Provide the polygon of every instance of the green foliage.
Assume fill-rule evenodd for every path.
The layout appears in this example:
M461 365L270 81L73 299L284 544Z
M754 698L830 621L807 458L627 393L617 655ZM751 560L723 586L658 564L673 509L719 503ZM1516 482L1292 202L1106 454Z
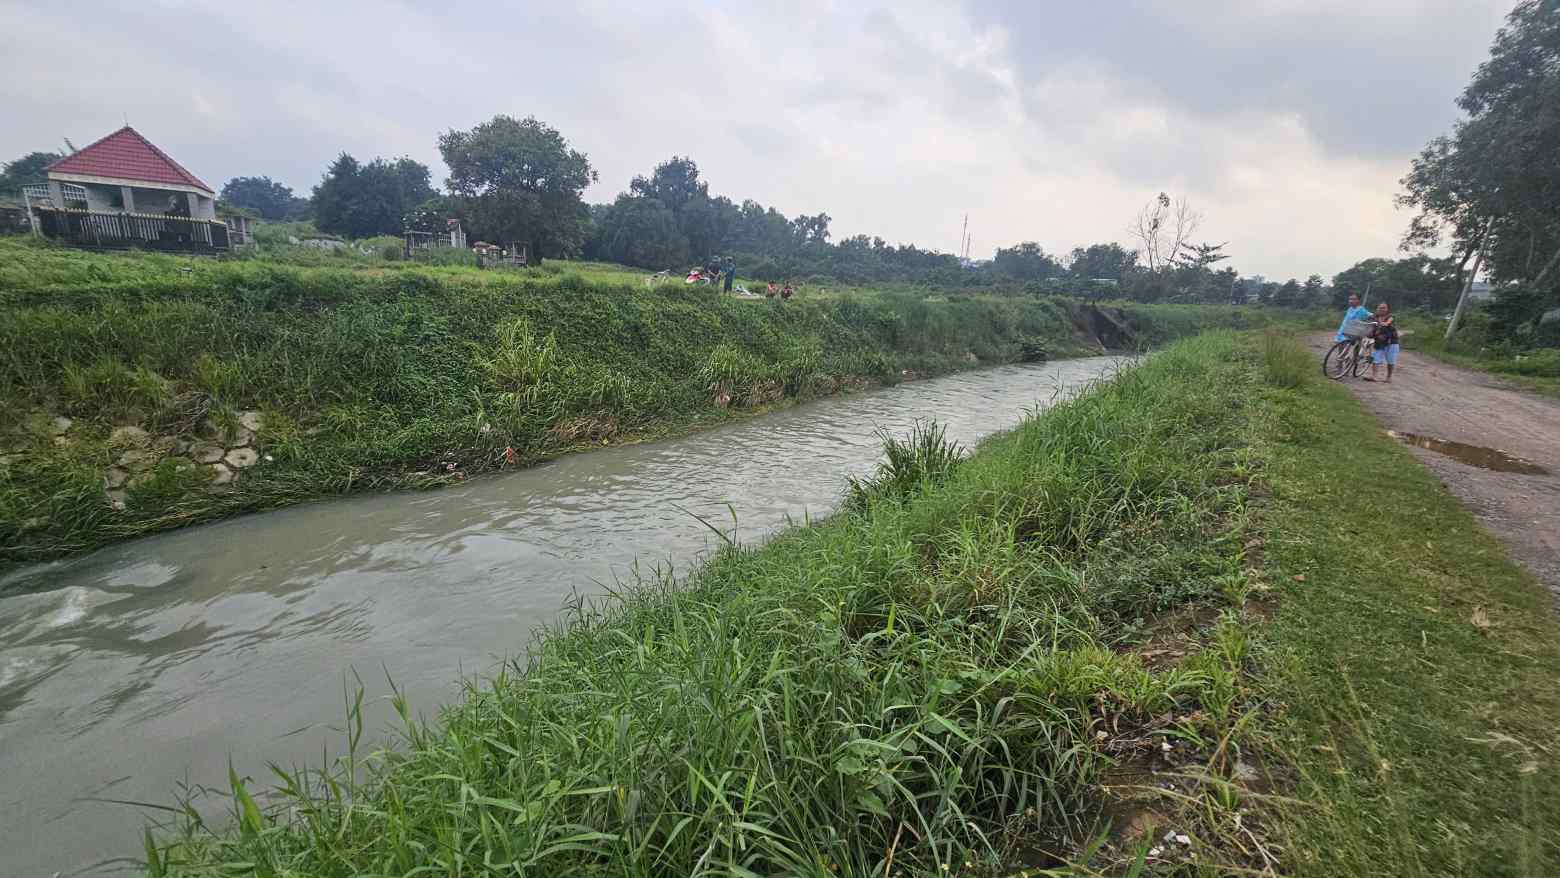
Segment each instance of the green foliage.
M117 417L154 410L170 396L167 382L155 372L143 366L128 367L121 361L110 356L99 356L88 364L68 362L63 365L59 379L60 397L66 411L77 414L102 412Z
M1560 151L1560 112L1555 111L1560 93L1560 20L1553 0L1523 0L1517 4L1494 39L1489 58L1479 66L1457 103L1466 115L1448 136L1435 137L1412 163L1399 204L1419 211L1405 237L1405 245L1434 245L1450 235L1459 257L1472 256L1488 238L1489 273L1498 281L1519 281L1551 291L1560 285L1560 224L1555 221L1555 193L1560 190L1560 169L1550 158Z
M291 188L265 177L241 177L230 179L221 189L220 200L226 204L256 211L264 220L277 221L288 219L294 208L295 197Z
M532 117L520 120L502 114L467 131L450 130L439 137L439 150L451 173L447 184L469 218L469 233L506 246L511 241L530 242L533 254L540 257L572 257L580 255L588 232L589 214L581 199L582 191L597 178L585 154L571 148L561 133Z
M1334 277L1331 306L1343 309L1350 294L1370 299L1365 305L1372 308L1379 302L1388 302L1394 310L1421 309L1444 312L1454 307L1461 290L1461 282L1456 260L1451 258L1435 259L1421 255L1396 260L1377 258L1362 260Z
M191 821L158 838L157 866L170 875L334 875L435 873L849 875L1012 874L1031 850L1088 851L1111 753L1149 735L1229 742L1247 706L1238 675L1247 655L1239 627L1228 621L1207 632L1208 652L1180 667L1149 668L1132 651L1143 638L1121 622L1165 601L1183 608L1220 606L1224 584L1241 580L1244 480L1238 454L1252 381L1231 337L1172 349L1087 397L1045 413L946 473L940 485L785 534L760 549L727 548L681 583L666 575L626 589L607 607L582 606L530 644L526 658L466 687L462 699L433 722L416 721L399 697L403 743L366 761L355 754L312 770L279 772L280 788L262 798L234 778L230 827ZM1113 575L1138 557L1165 559L1155 580ZM348 712L348 751L362 731L361 709ZM1171 598L1160 582L1183 586Z
M860 479L852 477L848 480L845 508L864 513L876 501L903 502L925 490L943 484L966 455L961 446L946 439L945 428L933 421L916 424L909 436L903 440L886 433L879 433L883 443L884 458L871 478Z
M1018 280L1043 280L1062 275L1065 271L1062 265L1035 242L1024 242L1009 248L998 248L992 266L992 270L1006 277Z
M550 333L543 339L538 337L530 321L525 318L519 318L500 326L498 334L498 343L492 357L484 362L484 368L500 392L499 400L518 417L536 405L557 370L557 348L555 335Z
M41 184L47 181L46 169L50 164L63 158L62 154L54 152L35 151L3 164L0 168L0 197L19 198L22 186Z
M330 166L321 182L313 189L312 203L315 223L320 230L356 238L380 235L399 236L403 231L404 215L435 196L428 167L405 156L390 162L378 157L367 164L361 164L349 154L343 152Z
M1071 254L1067 271L1073 279L1084 281L1102 280L1124 281L1137 269L1138 255L1136 251L1129 251L1114 242L1075 248Z
M1286 873L1301 876L1543 876L1560 874L1560 790L1547 754L1560 710L1560 627L1548 591L1511 560L1494 536L1407 451L1381 434L1380 424L1337 383L1314 380L1299 391L1273 391L1262 429L1272 501L1263 514L1270 535L1261 563L1282 604L1254 647L1264 664L1264 700L1278 708L1272 738L1283 758L1271 763L1274 776L1291 778L1280 812L1273 815ZM1339 474L1370 474L1370 490Z
M1315 356L1296 340L1292 335L1276 330L1268 330L1263 334L1262 341L1264 378L1267 384L1274 387L1291 389L1300 387L1309 381L1315 372Z
M1066 300L863 292L788 302L745 301L675 285L647 289L635 274L614 266L552 262L544 269L493 271L380 261L377 257L316 254L317 266L298 265L291 254L224 260L183 259L160 254L90 254L19 240L0 243L0 404L7 412L72 415L83 423L68 446L43 445L36 453L61 465L0 488L13 513L0 514L0 537L41 513L47 522L24 543L1 538L8 560L48 557L126 536L324 495L428 483L429 461L458 461L462 476L503 465L506 445L532 460L570 449L584 422L610 426L609 435L646 436L731 416L716 405L722 395L739 411L912 373L931 376L984 363L1012 362L1037 345L1056 356L1092 351L1075 334L1076 305ZM110 428L128 423L171 428L248 409L265 411L265 424L292 424L265 449L274 459L251 469L226 493L193 492L160 514L143 507L112 513L102 495L103 458L91 464ZM1224 308L1182 313L1167 307L1127 315L1149 342L1156 343L1206 327L1256 319L1246 310ZM76 490L78 464L88 488Z

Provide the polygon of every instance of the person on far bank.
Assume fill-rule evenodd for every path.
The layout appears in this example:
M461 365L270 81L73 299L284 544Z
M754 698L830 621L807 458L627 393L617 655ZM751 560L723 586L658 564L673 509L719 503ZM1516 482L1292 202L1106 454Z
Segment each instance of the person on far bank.
M1356 320L1364 321L1370 319L1371 315L1370 311L1362 306L1360 297L1352 292L1348 297L1348 307L1335 338L1335 342L1344 342L1347 338L1343 328L1350 322Z
M733 290L735 268L734 259L728 256L725 261L724 266L724 292L730 294Z
M1391 382L1400 349L1399 334L1391 315L1389 305L1384 302L1378 304L1375 315L1376 325L1373 331L1374 345L1372 356L1371 373L1367 380L1375 381L1379 366L1386 364L1386 378L1384 383Z

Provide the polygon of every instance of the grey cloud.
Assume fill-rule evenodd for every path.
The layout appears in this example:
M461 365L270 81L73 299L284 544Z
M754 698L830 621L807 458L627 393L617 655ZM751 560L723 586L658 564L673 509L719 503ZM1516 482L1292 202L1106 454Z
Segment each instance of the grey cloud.
M1443 0L1414 4L1382 0L1340 3L1215 2L1195 9L1191 4L1138 0L1103 3L1038 4L1021 0L971 1L967 7L974 21L1003 28L1012 36L1012 61L1028 83L1067 66L1101 70L1125 93L1184 111L1190 119L1215 124L1255 112L1296 114L1324 147L1342 154L1371 156L1396 155L1419 146L1455 118L1454 98L1481 57L1510 0ZM1070 120L1044 120L1065 129Z
M101 136L119 125L122 115L215 186L236 175L267 174L306 194L336 153L417 157L443 178L435 137L501 113L541 117L589 154L602 179L586 196L605 201L673 153L694 157L717 193L769 203L789 214L824 210L836 217L836 235L862 232L951 248L966 209L989 244L1040 236L1049 250L1117 237L1145 194L1183 182L1241 235L1232 246L1241 268L1277 275L1336 269L1391 244L1403 222L1389 214L1396 169L1454 117L1452 100L1485 50L1508 0L1287 0L1053 3L1026 2L843 4L833 0L727 5L668 2L642 4L494 2L472 13L432 4L162 5L64 7L0 0L0 55L15 74L0 79L0 158ZM1344 194L1388 211L1358 221L1373 237L1346 254L1327 236L1328 216L1291 183L1303 172L1310 193ZM60 45L92 44L97 66L92 78L60 60ZM1301 232L1274 231L1255 221L1287 198ZM1252 165L1245 183L1229 182L1236 162ZM1268 155L1263 137L1292 139Z

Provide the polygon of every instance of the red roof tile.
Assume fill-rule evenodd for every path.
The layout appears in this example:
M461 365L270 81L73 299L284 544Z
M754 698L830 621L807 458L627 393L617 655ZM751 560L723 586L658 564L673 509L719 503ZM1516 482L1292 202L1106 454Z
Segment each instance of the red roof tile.
M212 189L128 125L50 165L47 170L53 172L97 176L136 181L192 186L213 194Z

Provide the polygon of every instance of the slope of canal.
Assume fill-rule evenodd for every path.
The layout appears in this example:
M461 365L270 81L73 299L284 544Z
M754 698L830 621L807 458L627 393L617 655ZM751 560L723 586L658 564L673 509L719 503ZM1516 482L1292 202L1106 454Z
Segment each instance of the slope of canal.
M386 674L427 714L458 695L458 681L524 649L531 631L577 597L596 595L633 576L635 565L669 564L682 571L716 539L696 515L752 541L805 517L830 513L848 476L869 471L881 451L875 429L903 435L919 419L934 418L966 446L1118 367L1118 358L1097 358L972 372L816 402L683 438L569 456L545 466L429 493L368 495L249 516L115 546L82 558L13 572L1 585L41 590L0 601L0 875L104 873L128 866L145 820L137 809L114 801L171 802L181 784L225 787L228 763L264 782L266 763L318 764L325 746L338 753L345 692L360 676L375 704L367 719L372 734L387 726Z

